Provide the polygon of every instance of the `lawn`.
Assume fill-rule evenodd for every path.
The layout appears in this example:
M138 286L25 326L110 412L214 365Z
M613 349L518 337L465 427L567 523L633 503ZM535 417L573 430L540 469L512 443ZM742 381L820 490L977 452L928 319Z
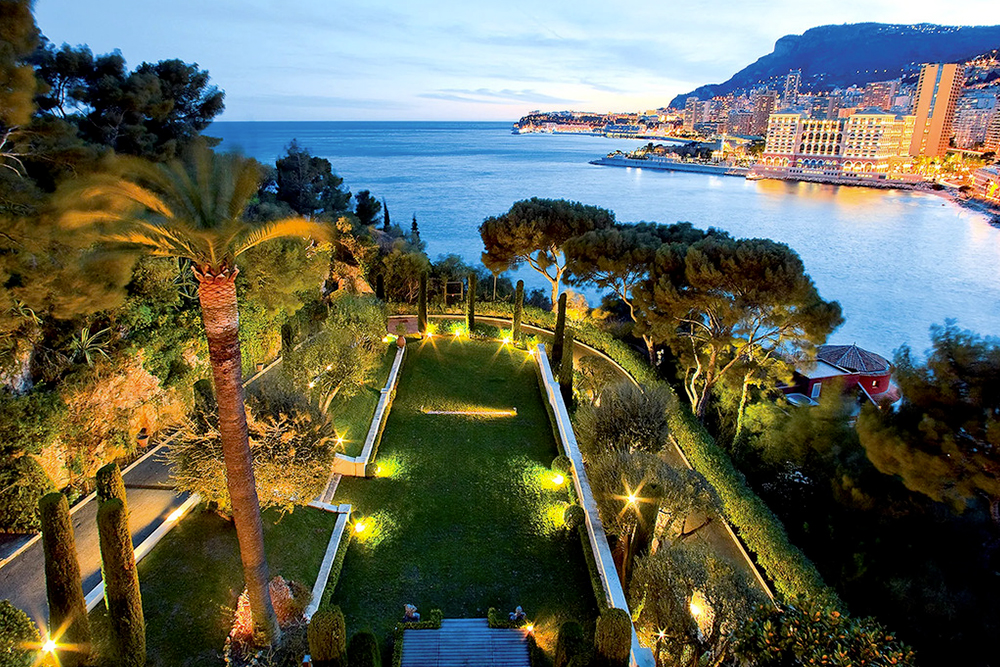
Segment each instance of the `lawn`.
M336 430L344 439L344 453L348 456L356 456L360 455L381 394L381 389L385 387L398 348L393 344L388 346L379 366L368 383L352 396L336 396L328 410L333 417Z
M591 583L579 536L564 529L561 518L568 491L552 483L549 466L558 452L537 383L533 360L524 352L497 343L439 337L425 343L411 342L377 460L381 476L375 479L343 478L335 501L354 505L357 519L367 528L349 546L333 599L345 612L349 633L369 627L385 642L409 602L425 613L439 607L446 618L485 617L489 606L507 612L520 604L545 637L552 637L561 620L576 619L591 626L597 612ZM425 414L423 410L511 409L518 409L515 418Z
M138 566L147 634L148 667L178 667L215 666L221 664L221 652L232 622L233 610L243 587L242 567L234 527L214 512L198 509L182 520ZM264 511L265 541L271 572L302 583L312 589L336 519L335 515L305 506L281 517L276 511ZM108 637L106 612L102 603L91 615L96 637Z

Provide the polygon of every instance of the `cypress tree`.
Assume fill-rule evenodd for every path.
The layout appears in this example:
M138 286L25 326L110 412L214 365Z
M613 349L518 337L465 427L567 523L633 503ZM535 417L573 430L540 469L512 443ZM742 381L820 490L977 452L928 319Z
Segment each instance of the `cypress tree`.
M468 280L468 306L467 323L469 334L471 335L475 326L475 308L477 284L477 277L475 273L470 273Z
M572 327L567 327L565 333L563 351L563 358L559 368L559 379L560 389L565 403L567 407L571 406L573 398L572 386L573 378L574 332Z
M69 508L67 499L63 494L56 492L42 497L39 503L45 564L46 587L49 610L49 629L64 629L59 639L60 644L72 644L78 647L89 647L82 650L58 651L59 664L70 667L78 667L88 661L91 636Z
M565 323L566 315L567 295L565 291L559 296L558 303L558 309L550 360L552 366L555 367L559 365L563 357L563 342L565 334Z
M382 201L383 217L383 232L391 232L391 226L390 217L387 205L384 197Z
M112 462L99 469L96 474L96 491L97 497L100 503L112 499L119 499L124 503L126 499L126 495L125 487L121 471L117 464Z
M418 330L420 334L426 334L427 330L427 273L421 273L419 283L418 306Z
M283 359L287 359L292 352L294 347L295 330L291 322L287 321L281 325L280 333L281 337L281 352Z
M385 299L384 274L380 273L376 276L375 287L375 294L376 298L384 301Z
M515 297L512 327L512 332L514 343L519 344L521 340L521 326L523 315L524 289L524 281L520 279L517 283Z
M353 635L347 647L347 662L350 667L381 667L381 656L377 640L374 634L369 631L362 631Z
M146 661L145 628L138 577L125 503L119 498L111 498L101 502L97 515L104 585L104 596L112 632L112 650L116 664L125 667L142 667Z
M595 633L595 652L593 664L597 667L624 667L628 664L631 651L632 626L628 613L621 609L611 608L598 617Z
M557 636L557 642L553 667L568 667L571 659L585 651L585 646L583 630L580 624L576 621L565 621L560 627Z

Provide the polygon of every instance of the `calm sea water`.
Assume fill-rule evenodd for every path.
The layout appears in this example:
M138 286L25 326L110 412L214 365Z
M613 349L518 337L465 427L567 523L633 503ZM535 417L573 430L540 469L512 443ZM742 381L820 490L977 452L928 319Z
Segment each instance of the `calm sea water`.
M928 194L766 181L751 182L739 178L593 166L587 162L618 148L627 149L643 142L567 135L512 135L506 123L332 122L218 122L206 132L223 139L222 148L236 148L264 162L273 163L292 139L328 160L354 193L365 188L386 201L393 221L406 227L415 212L430 257L455 252L470 262L478 262L482 246L476 229L485 217L504 213L514 201L534 196L575 200L612 209L620 221L690 222L699 227L715 226L740 237L768 237L788 244L799 253L824 298L840 301L847 321L830 339L834 343L854 343L887 356L904 342L920 353L929 346L929 327L954 317L960 326L984 335L1000 336L1000 230L990 225L985 217ZM544 287L544 281L528 268L518 275L531 287Z

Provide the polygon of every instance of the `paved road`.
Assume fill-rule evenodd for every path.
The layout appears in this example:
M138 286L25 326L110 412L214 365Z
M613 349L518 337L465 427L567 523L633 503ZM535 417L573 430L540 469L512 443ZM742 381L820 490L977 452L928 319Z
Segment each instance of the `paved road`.
M152 454L127 471L124 476L130 515L129 523L133 538L133 545L137 545L151 533L175 510L185 501L186 495L178 495L169 486L169 471L160 456L161 450ZM41 542L37 540L26 549L0 568L0 599L7 599L38 621L46 621L48 616L45 586L43 552ZM72 519L84 593L88 593L101 582L99 544L96 523L97 502L89 498L73 508Z

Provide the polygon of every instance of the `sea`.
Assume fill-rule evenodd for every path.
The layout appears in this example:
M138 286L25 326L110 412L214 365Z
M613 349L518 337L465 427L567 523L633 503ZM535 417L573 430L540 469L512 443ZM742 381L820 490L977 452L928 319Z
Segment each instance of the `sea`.
M407 228L415 215L430 258L453 253L476 265L483 249L477 228L486 217L503 214L516 201L532 197L563 198L611 209L619 222L689 222L700 228L716 227L738 237L763 237L786 243L799 254L824 299L840 301L846 321L828 340L835 344L855 344L890 358L896 349L907 344L920 357L930 345L930 328L952 318L960 327L984 336L1000 336L1000 231L987 217L932 194L744 178L590 165L590 161L617 149L632 150L646 141L562 134L512 134L510 123L444 122L215 122L204 133L222 139L221 146L273 164L293 139L315 155L328 159L352 193L367 189L387 205L392 222ZM510 276L523 279L529 288L547 288L548 284L528 267ZM584 292L594 306L600 297L591 289Z

